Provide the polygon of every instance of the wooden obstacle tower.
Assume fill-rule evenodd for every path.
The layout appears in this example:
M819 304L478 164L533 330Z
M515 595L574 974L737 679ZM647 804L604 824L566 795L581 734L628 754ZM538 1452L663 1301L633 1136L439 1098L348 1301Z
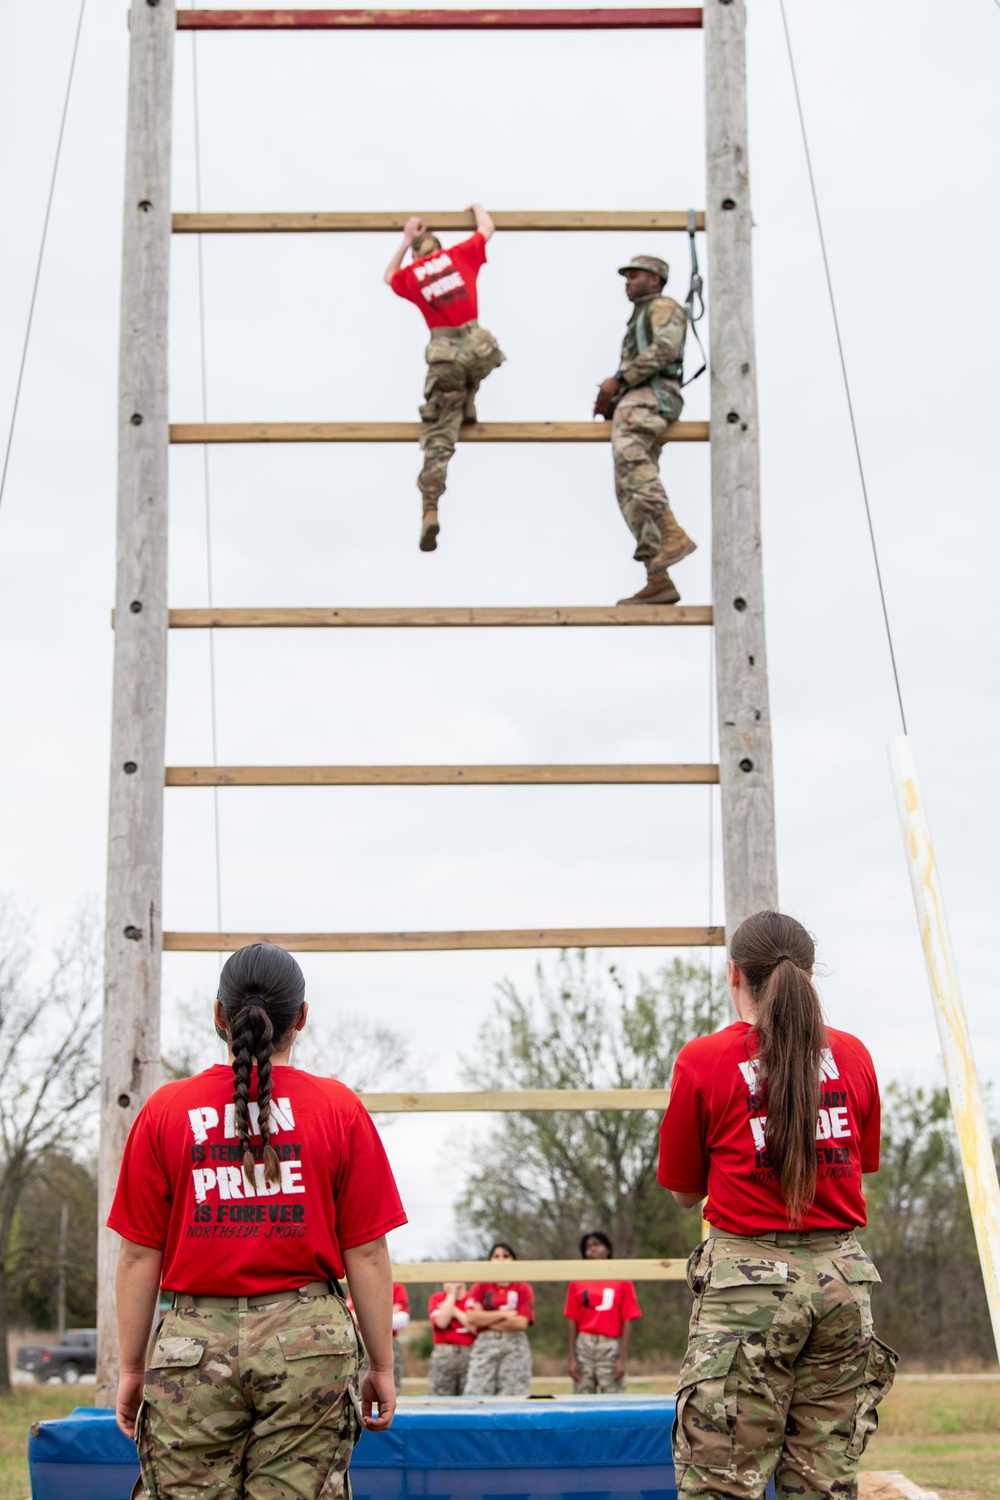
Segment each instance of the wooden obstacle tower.
M226 951L265 937L298 951L425 951L447 949L722 945L724 930L712 926L408 933L180 933L161 930L164 786L720 783L726 922L730 930L748 913L777 902L771 756L759 528L758 418L751 282L751 221L747 151L744 0L704 0L703 8L491 11L176 10L175 0L132 0L120 361L118 528L99 1203L101 1225L108 1212L126 1135L140 1106L159 1080L161 955L164 950ZM711 443L714 606L467 608L170 609L167 593L168 455L170 443L279 442L415 442L418 423L170 424L167 353L170 234L339 233L401 230L405 213L308 212L235 214L170 212L173 52L177 30L408 30L703 29L707 112L707 201L697 226L706 232L711 321L711 422L676 423L671 440ZM164 758L169 629L310 628L540 628L553 627L714 628L720 757L717 765L379 766L166 768ZM666 1091L635 1092L379 1095L365 1099L373 1110L663 1109ZM499 229L569 233L686 228L685 211L497 213ZM462 442L607 442L609 423L484 423L462 430ZM98 1402L113 1403L115 1235L100 1229ZM478 1262L396 1266L399 1280L475 1279L486 1269ZM682 1261L616 1261L625 1277L662 1280L683 1275ZM564 1280L577 1273L578 1261L518 1264L529 1279ZM471 228L467 214L425 214L434 230Z

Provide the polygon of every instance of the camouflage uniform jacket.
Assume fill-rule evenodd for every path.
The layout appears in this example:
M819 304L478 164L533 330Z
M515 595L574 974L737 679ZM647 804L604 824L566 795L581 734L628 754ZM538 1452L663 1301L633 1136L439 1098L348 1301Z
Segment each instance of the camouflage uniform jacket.
M651 386L665 415L676 411L680 393L683 354L688 320L685 308L668 297L660 295L636 301L623 341L618 377L626 387L633 388L647 384Z

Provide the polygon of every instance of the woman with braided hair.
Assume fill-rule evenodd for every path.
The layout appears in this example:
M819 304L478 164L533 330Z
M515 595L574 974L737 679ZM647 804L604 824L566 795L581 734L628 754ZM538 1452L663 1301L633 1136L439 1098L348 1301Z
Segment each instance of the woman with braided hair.
M673 1440L679 1500L703 1497L759 1500L773 1476L780 1500L856 1500L859 1458L877 1425L876 1407L892 1385L897 1356L872 1332L871 1289L881 1278L854 1234L867 1221L861 1173L878 1171L880 1135L879 1091L871 1057L859 1039L826 1025L813 979L815 945L804 927L790 916L763 910L745 920L731 937L727 984L739 1020L719 1032L690 1041L677 1055L667 1112L661 1126L658 1180L685 1209L705 1205L710 1237L689 1257L688 1282L695 1296L687 1352L680 1375Z
M154 1500L200 1495L211 1500L349 1500L348 1463L362 1425L377 1432L390 1426L395 1405L392 1346L392 1276L385 1235L406 1221L381 1141L361 1101L342 1084L291 1066L291 1046L307 1019L304 978L296 961L276 944L253 944L233 954L222 969L214 1012L215 1028L229 1046L229 1062L156 1090L141 1109L128 1139L108 1225L122 1237L117 1278L119 1349L118 1426L137 1441L145 1493ZM360 1343L339 1280L346 1275L370 1365L355 1397ZM161 1287L174 1301L149 1339Z

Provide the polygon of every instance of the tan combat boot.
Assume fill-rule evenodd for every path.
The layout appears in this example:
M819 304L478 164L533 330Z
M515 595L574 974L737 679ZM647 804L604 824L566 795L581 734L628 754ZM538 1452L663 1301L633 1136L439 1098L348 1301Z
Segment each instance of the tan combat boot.
M668 505L658 523L661 534L661 545L654 558L650 560L650 566L662 571L674 565L695 551L697 545L682 529Z
M436 504L426 505L423 512L419 545L420 550L424 552L431 552L436 550L438 536L440 528Z
M647 582L636 594L616 601L620 605L640 604L645 605L671 605L679 602L680 594L665 568L660 568L654 571L651 564L647 564Z

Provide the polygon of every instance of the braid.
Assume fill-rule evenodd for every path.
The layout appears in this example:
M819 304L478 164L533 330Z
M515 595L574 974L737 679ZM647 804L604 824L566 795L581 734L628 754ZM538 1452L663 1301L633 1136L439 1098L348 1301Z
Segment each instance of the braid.
M254 1062L258 1071L258 1126L262 1143L262 1161L265 1182L280 1183L280 1167L276 1152L270 1143L272 1080L272 1053L287 1049L304 1021L304 980L298 964L284 949L270 943L255 943L238 950L228 958L220 976L218 997L233 1055L235 1128L243 1151L244 1170L251 1182L255 1181L257 1164L251 1139L250 1092Z
M254 1181L256 1165L251 1142L249 1107L250 1084L254 1060L258 1062L258 1084L261 1097L259 1123L265 1147L264 1157L265 1178L275 1182L279 1175L277 1157L269 1145L266 1130L270 1112L270 1083L273 1028L270 1017L262 1004L251 1001L240 1008L231 1020L231 1041L233 1057L235 1121L238 1139L243 1148L243 1166L250 1181ZM266 1100L263 1096L263 1076L265 1072L267 1081Z
M258 1087L259 1127L262 1139L264 1172L265 1180L276 1184L280 1179L280 1171L278 1158L270 1142L271 1064L272 1043L268 1039L258 1053Z

